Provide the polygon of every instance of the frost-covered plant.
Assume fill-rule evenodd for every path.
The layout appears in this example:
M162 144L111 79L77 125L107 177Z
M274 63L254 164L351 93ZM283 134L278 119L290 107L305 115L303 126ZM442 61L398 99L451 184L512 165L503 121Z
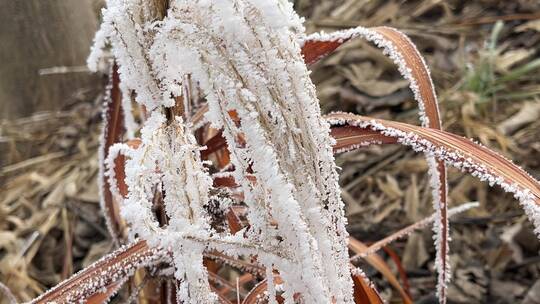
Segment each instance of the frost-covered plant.
M165 1L109 0L89 61L90 68L96 68L109 42L115 60L104 118L106 122L101 152L102 204L110 232L118 243L133 242L35 300L63 302L108 299L139 266L156 266L152 273L166 277L172 269L158 265L173 266L176 300L180 303L230 303L230 283L207 264L212 259L264 278L249 294L242 296L237 285L237 302L242 297L246 303L283 301L287 303L382 303L381 298L359 269L351 268L348 246L361 257L369 257L386 243L432 221L437 251L436 263L439 274L438 294L441 302L446 302L446 284L450 278L448 259L448 216L471 206L448 212L447 207L446 164L455 166L515 194L540 232L540 187L538 182L510 162L479 145L442 131L435 92L426 64L412 43L405 35L391 28L358 28L331 34L305 35L302 20L286 0L175 0ZM429 164L435 211L433 216L367 249L348 236L333 153L359 148L367 145L401 143L425 154ZM307 66L354 37L363 37L379 46L397 64L419 103L421 127L339 113L323 118ZM137 125L133 116L134 101L140 110L141 126ZM404 301L410 303L410 297L398 287ZM124 132L129 142L122 144ZM373 258L376 267L385 268Z
M151 113L142 130L141 147L127 153L126 177L129 193L121 205L123 218L131 225L131 233L149 241L152 246L171 247L174 255L185 259L185 247L199 252L197 259L192 252L190 258L202 268L202 253L205 244L198 249L183 244L184 235L188 230L203 236L212 233L203 208L208 203L211 180L198 156L198 149L194 140L188 141L189 135L176 136L184 127L184 123L175 120L171 126L166 126L163 107L171 106L171 96L181 96L180 87L187 74L199 85L209 103L208 119L216 129L222 129L231 151L232 173L242 188L249 211L248 220L251 226L245 235L237 234L237 242L288 253L289 259L284 259L258 252L258 260L269 269L275 268L284 279L284 298L291 300L297 292L309 303L328 303L334 297L338 303L352 303L352 283L349 273L348 254L346 250L347 235L332 150L328 124L322 119L315 92L301 54L298 40L304 29L288 2L232 1L172 1L166 18L153 25L154 40L147 53L134 41L134 48L112 41L120 67L134 64L131 55L149 58L138 63L146 68L119 70L127 85L133 84L138 97ZM208 282L203 270L197 276L186 280L193 273L175 259L178 279L185 285L185 295L179 297L184 301L211 302L202 296L210 291L207 286L188 287L194 282ZM164 202L170 222L164 233L159 230L157 220L151 220L152 188L157 184L165 194ZM108 34L121 42L125 33L116 31ZM254 186L245 176L251 171L258 183ZM106 16L118 22L118 11L110 11ZM149 71L156 71L154 78L148 79ZM120 3L126 13L130 8L124 3ZM241 121L235 122L232 112L236 113ZM243 254L230 249L232 255ZM113 145L112 150L126 147ZM271 225L272 218L278 225ZM116 154L109 152L110 159ZM188 162L188 166L179 165Z

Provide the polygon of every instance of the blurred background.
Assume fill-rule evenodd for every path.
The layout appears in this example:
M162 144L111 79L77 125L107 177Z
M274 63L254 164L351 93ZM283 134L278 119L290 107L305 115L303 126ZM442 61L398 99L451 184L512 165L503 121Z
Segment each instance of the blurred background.
M16 1L0 0L0 150L0 279L20 301L28 301L111 250L112 246L99 210L97 184L97 153L104 75L88 73L85 63L104 1L94 0L34 0ZM305 17L308 32L323 30L329 32L350 27L387 25L401 29L415 42L431 68L443 115L444 129L474 139L512 159L540 180L540 0L489 1L389 0L295 0L298 13ZM451 206L478 200L480 207L452 219L451 263L453 268L453 280L449 288L449 303L540 303L540 245L523 213L511 196L456 171L449 170ZM351 234L368 244L433 213L423 156L401 146L374 147L344 154L337 158ZM371 44L355 39L312 68L323 112L344 111L417 124L417 107L406 82L399 75L394 65ZM430 228L390 245L381 254L400 276L416 303L435 303L434 251ZM366 264L364 269L390 303L399 303L399 298L380 275ZM0 291L0 303L8 302Z

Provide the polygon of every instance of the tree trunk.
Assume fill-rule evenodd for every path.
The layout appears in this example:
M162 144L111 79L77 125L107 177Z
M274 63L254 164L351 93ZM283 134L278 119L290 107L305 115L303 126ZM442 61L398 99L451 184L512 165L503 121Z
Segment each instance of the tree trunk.
M97 28L97 5L95 0L0 0L0 19L2 23L0 30L0 119L11 119L29 115L36 111L58 110L82 97L90 98L99 82L99 78L87 72L73 72L56 74L40 75L39 71L46 68L61 66L71 67L76 66L84 66L94 34Z

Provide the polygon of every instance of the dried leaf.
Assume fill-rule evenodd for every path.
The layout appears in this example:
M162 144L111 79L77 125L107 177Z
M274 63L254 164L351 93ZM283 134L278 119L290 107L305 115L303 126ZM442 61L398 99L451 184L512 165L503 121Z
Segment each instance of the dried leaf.
M118 243L118 238L121 234L121 230L120 226L121 220L118 212L118 208L115 203L110 189L110 185L108 179L105 175L104 160L108 157L109 148L116 143L121 141L125 131L124 126L124 121L122 109L120 85L120 78L116 63L112 68L109 79L109 85L105 97L103 116L103 125L102 138L100 142L99 163L100 163L99 182L101 200L100 205L105 217L108 230L113 239Z
M393 141L410 146L417 151L428 153L452 166L467 172L493 185L499 185L507 192L513 193L519 201L536 228L536 233L540 234L540 183L523 170L498 154L470 140L451 133L434 129L420 127L392 121L380 120L349 114L332 114L327 117L335 129L345 125L349 132L346 138L347 145L340 144L340 137L336 138L337 144L344 149L365 143L365 133L373 139L383 141L387 143ZM374 135L373 131L380 132L379 139ZM355 133L359 135L356 142L354 141ZM352 126L358 129L354 132L350 127ZM341 132L337 131L332 134L338 134Z

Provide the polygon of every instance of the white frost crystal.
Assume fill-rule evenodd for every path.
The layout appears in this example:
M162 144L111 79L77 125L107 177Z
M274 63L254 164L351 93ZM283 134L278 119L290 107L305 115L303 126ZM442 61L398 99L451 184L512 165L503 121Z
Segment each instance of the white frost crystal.
M206 272L202 264L202 252L208 249L215 249L232 256L257 255L267 268L268 279L272 280L272 269L277 270L284 281L281 286L285 300L292 303L295 295L300 294L305 303L353 303L351 278L348 259L346 221L341 200L328 125L322 118L315 89L303 60L299 43L305 36L302 21L294 11L291 2L280 0L172 0L164 20L145 22L143 4L134 0L109 0L101 29L96 39L96 52L109 38L125 89L135 91L137 101L151 113L142 130L140 148L127 151L124 145L111 150L127 154L126 177L129 193L121 205L121 214L131 226L131 233L173 252L177 279L183 281L178 293L179 300L188 303L210 303L216 300L207 283ZM162 108L173 106L173 97L182 95L182 83L188 76L199 85L209 104L208 120L217 128L222 128L230 151L234 178L243 191L251 228L247 232L230 235L217 233L211 229L203 207L208 203L212 181L201 160L196 142L182 120L166 121ZM164 193L165 208L170 220L166 227L161 227L152 212L152 199L156 191ZM113 178L114 159L109 159L109 173ZM255 176L256 182L247 179L248 175ZM270 294L275 293L270 283Z

